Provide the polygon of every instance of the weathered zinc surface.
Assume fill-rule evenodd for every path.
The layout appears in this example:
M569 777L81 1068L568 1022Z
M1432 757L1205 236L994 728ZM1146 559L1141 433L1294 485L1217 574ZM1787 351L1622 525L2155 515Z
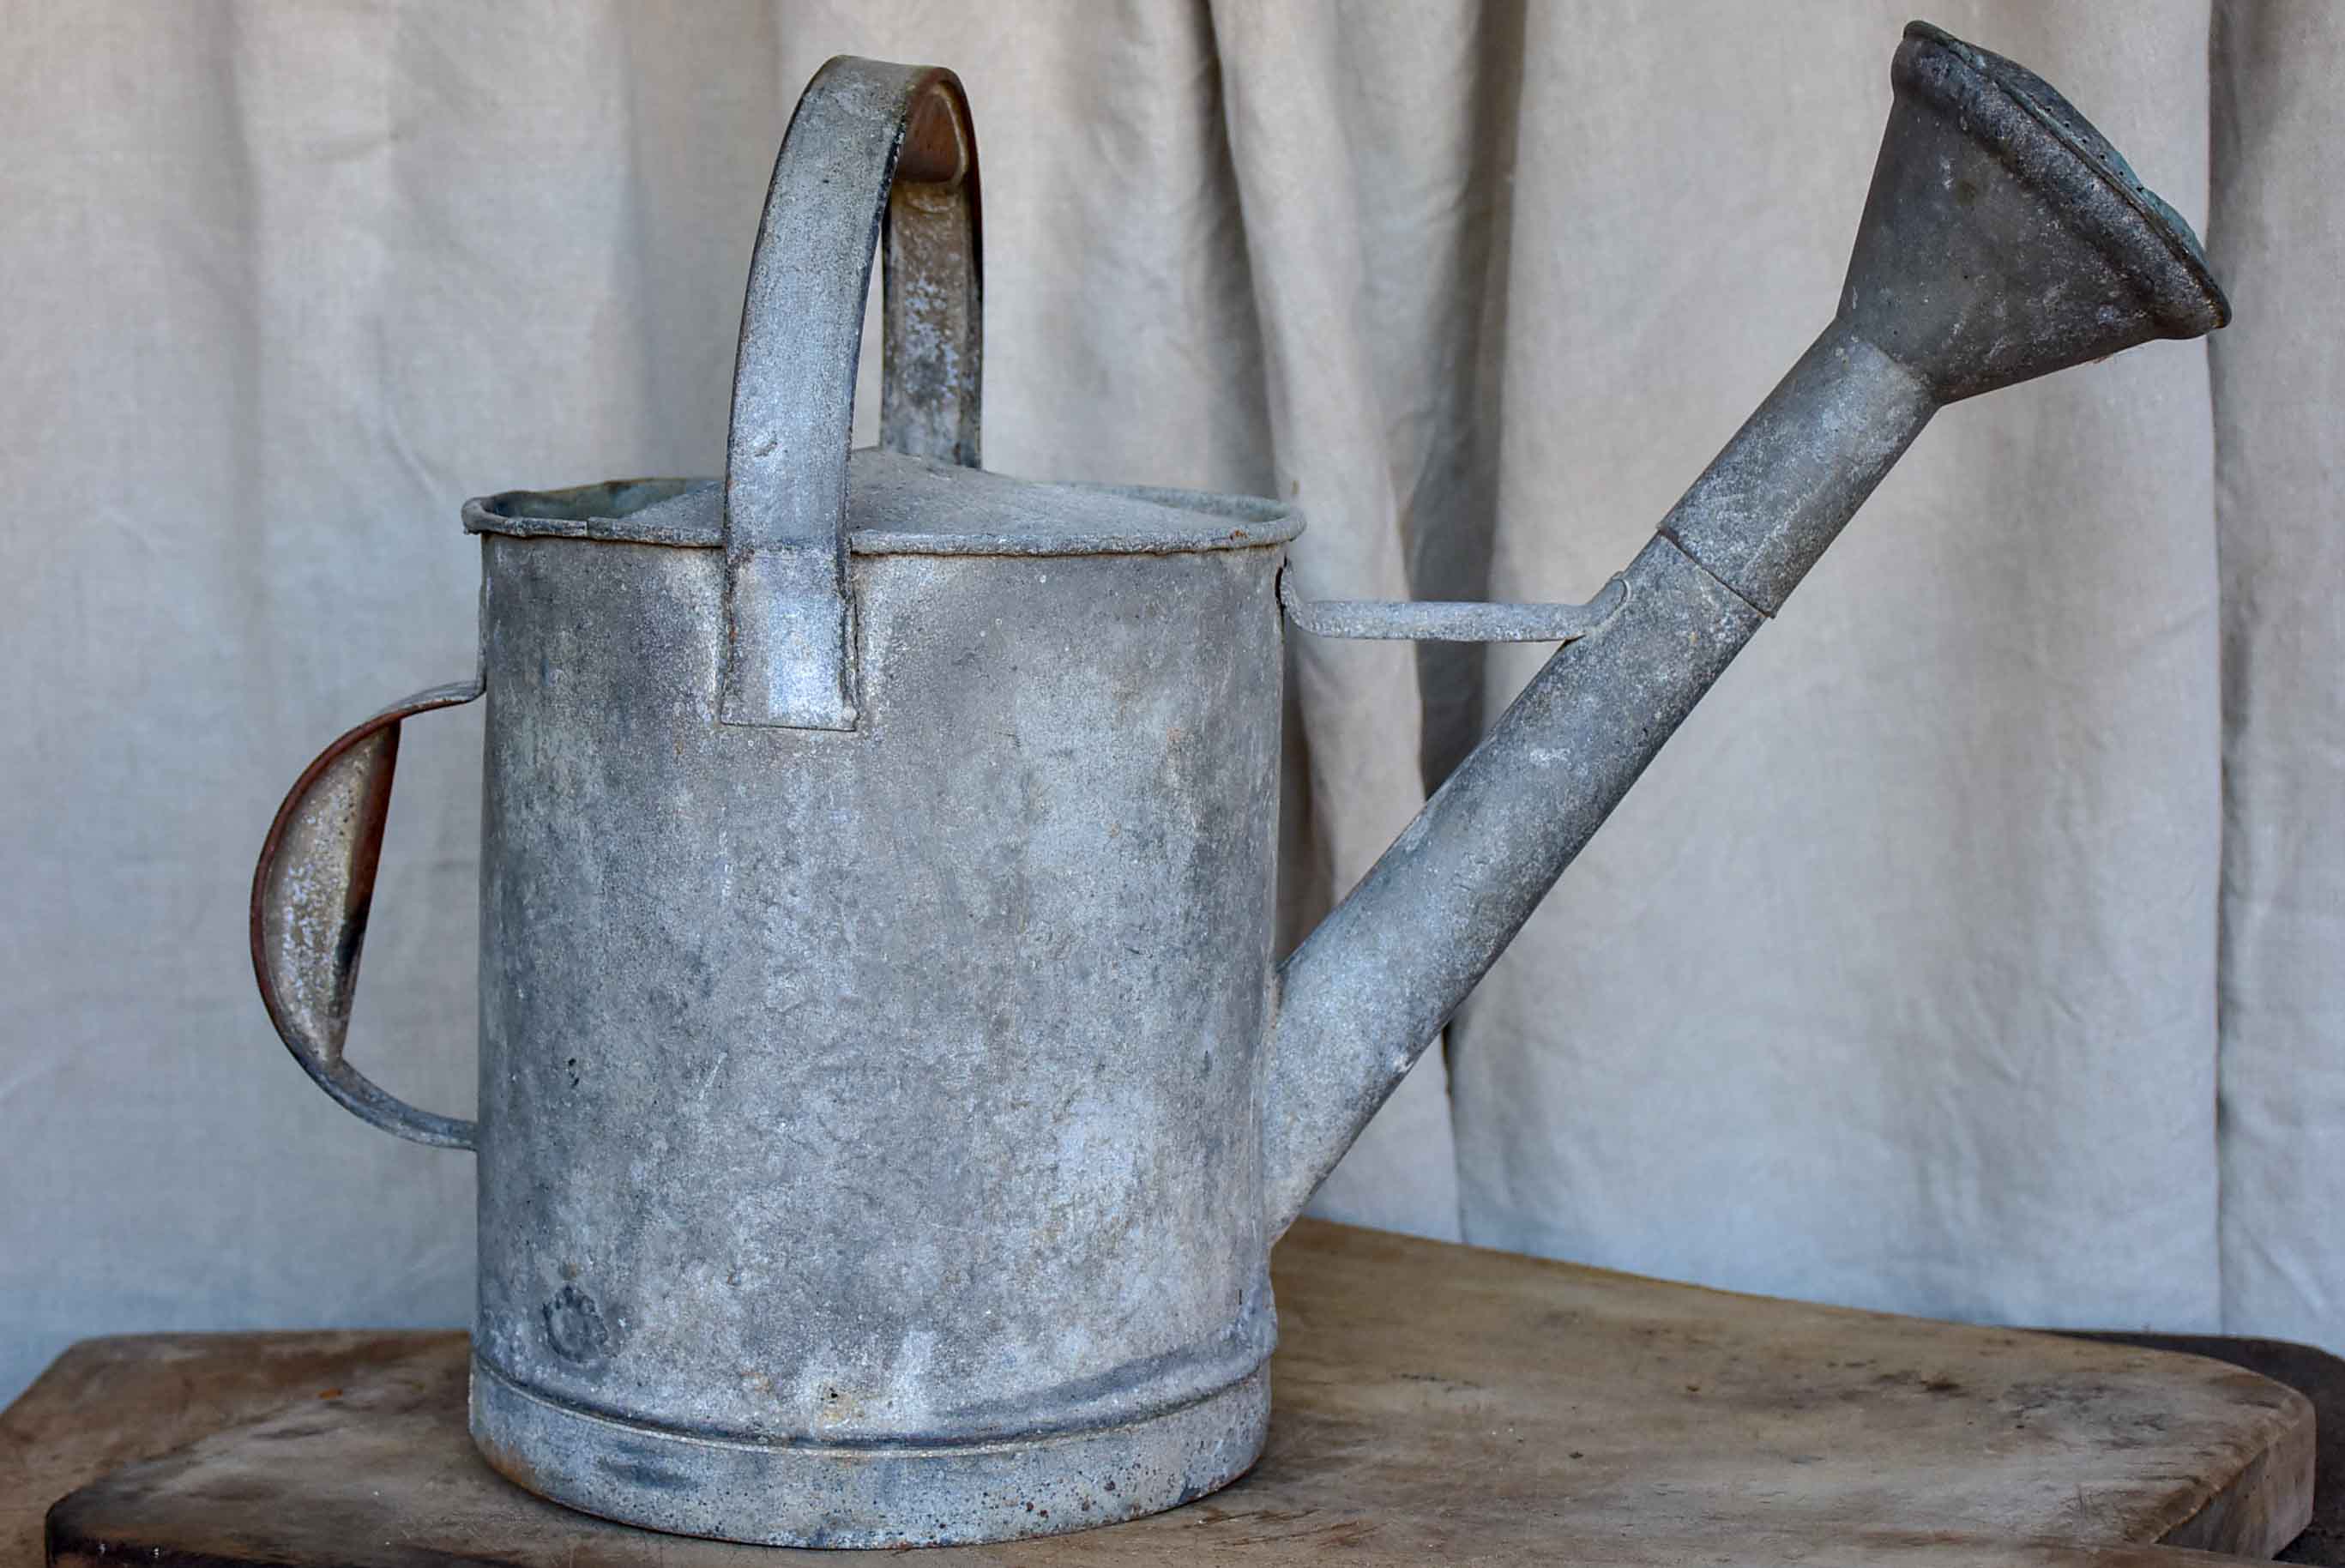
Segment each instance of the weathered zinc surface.
M1268 1008L1280 692L1277 546L1289 529L1089 492L1023 496L1006 481L864 453L897 544L919 545L919 524L982 528L989 491L1017 498L1030 543L1056 504L1127 547L1096 554L856 554L864 716L855 733L717 723L725 558L718 549L484 535L489 711L482 892L482 1259L476 1415L493 1461L562 1494L692 1533L764 1533L778 1495L825 1540L885 1513L912 1534L1025 1530L1033 1505L1063 1521L1205 1489L1242 1471L1258 1445L1272 1335L1256 1111L1258 1054ZM660 1429L627 1434L580 1411ZM988 1452L969 1444L1058 1434Z
M1615 581L1587 606L1312 605L1284 585L1297 626L1325 635L1548 637L1567 643L1365 880L1283 966L1270 962L1285 546L1300 523L1272 502L1021 483L979 471L976 147L957 82L939 70L836 61L816 79L786 141L752 270L725 482L638 481L472 503L484 557L482 682L410 698L336 742L288 797L255 877L255 964L279 1032L330 1094L379 1125L479 1153L481 1263L472 1429L497 1469L558 1502L652 1527L751 1541L847 1546L1015 1538L1156 1512L1227 1483L1262 1451L1274 1331L1267 1249L1650 759L1943 403L2227 317L2194 239L2063 100L2021 69L1917 24L1896 56L1896 100L1838 316ZM482 859L481 1114L477 1127L405 1107L340 1055L400 719L488 693ZM883 452L846 451L865 279L875 240L888 254Z

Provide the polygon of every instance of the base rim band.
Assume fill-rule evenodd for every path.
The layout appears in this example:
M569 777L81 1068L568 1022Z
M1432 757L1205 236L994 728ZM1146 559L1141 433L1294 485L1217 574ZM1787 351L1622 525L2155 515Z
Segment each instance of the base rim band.
M583 1411L538 1398L474 1357L471 1388L471 1429L491 1468L531 1492L584 1512L667 1532L767 1545L854 1548L980 1543L1061 1533L1155 1513L1226 1486L1254 1464L1266 1436L1270 1397L1266 1367L1203 1400L1132 1423L967 1446L846 1447L715 1441Z

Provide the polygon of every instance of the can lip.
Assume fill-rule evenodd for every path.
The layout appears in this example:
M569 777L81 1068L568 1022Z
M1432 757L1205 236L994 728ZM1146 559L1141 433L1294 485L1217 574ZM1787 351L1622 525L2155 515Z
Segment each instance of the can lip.
M2019 63L1964 41L1924 21L1909 22L1893 67L1893 81L1955 112L1985 110L1986 122L1971 127L1998 146L2006 162L2024 176L2050 178L2077 189L2102 188L2102 204L2087 204L2078 215L2093 224L2098 243L2138 281L2170 335L2191 338L2228 324L2231 306L2209 268L2201 241L2187 219L2147 185L2110 141L2052 85ZM2090 178L2079 187L2075 175L2051 173L2064 153Z
M1029 481L866 447L849 457L848 548L856 555L1056 556L1098 555L1156 555L1271 547L1285 544L1303 532L1304 519L1291 505L1263 498L1161 487ZM546 491L509 490L468 501L462 510L467 533L718 549L724 547L723 481L710 478L637 478Z

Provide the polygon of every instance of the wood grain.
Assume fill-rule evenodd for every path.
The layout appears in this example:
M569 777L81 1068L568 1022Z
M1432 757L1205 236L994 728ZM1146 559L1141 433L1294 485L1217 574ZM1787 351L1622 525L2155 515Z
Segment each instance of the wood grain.
M2302 1396L2253 1374L2192 1356L1750 1298L1309 1222L1284 1243L1274 1265L1282 1322L1272 1445L1254 1472L1230 1490L1165 1515L1103 1530L959 1553L971 1561L1027 1563L2056 1563L2109 1568L2209 1562L2176 1545L2267 1557L2300 1529L2309 1509L2313 1421ZM465 1341L450 1335L174 1336L76 1346L0 1422L0 1460L32 1466L26 1482L6 1481L0 1547L22 1548L34 1503L87 1481L49 1515L59 1563L346 1564L387 1568L492 1563L531 1568L782 1563L789 1554L659 1536L592 1520L518 1492L480 1463L463 1432ZM97 1478L112 1466L181 1444L178 1451Z

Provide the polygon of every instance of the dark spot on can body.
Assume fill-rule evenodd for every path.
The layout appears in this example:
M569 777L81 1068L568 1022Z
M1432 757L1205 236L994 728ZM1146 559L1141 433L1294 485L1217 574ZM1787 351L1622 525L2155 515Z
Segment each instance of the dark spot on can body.
M575 1364L599 1361L608 1356L613 1339L598 1302L574 1283L566 1283L540 1310L547 1342L556 1355Z

